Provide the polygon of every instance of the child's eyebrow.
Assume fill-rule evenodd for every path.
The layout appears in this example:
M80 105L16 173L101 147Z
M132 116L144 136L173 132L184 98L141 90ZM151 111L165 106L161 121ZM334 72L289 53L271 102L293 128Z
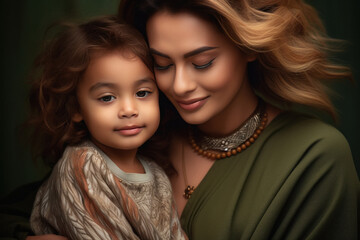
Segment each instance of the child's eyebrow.
M144 79L140 79L135 82L135 85L138 86L145 83L155 83L155 80L151 78L142 78Z
M113 83L105 82L99 82L91 86L89 91L91 92L96 91L96 90L104 87L112 89L116 89L117 87L117 85ZM147 77L148 78L143 78L135 81L134 84L136 87L142 85L140 84L149 83L155 83L155 80L151 78Z
M113 83L101 82L99 82L97 83L92 86L91 87L89 91L92 92L100 88L105 87L110 88L114 88L112 89L116 88L116 85Z

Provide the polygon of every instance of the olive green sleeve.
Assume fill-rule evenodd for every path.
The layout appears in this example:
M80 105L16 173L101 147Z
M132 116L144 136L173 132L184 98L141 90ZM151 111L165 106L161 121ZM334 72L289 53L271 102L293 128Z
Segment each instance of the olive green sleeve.
M278 192L277 197L284 200L283 203L277 202L279 209L277 220L278 225L273 227L275 231L272 239L325 239L329 240L344 239L358 239L359 198L360 188L359 181L354 168L350 149L346 141L343 136L334 131L328 134L327 138L320 139L309 146L304 153L303 158L293 170L282 187Z

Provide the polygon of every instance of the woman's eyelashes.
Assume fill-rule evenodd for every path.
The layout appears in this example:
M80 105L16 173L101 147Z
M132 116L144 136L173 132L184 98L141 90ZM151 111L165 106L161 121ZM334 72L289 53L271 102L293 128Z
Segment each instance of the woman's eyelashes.
M215 59L214 57L213 59L212 59L208 62L204 64L199 65L194 63L192 63L196 69L203 69L207 68L212 65L212 64Z
M155 61L154 66L154 68L157 70L166 70L170 68L172 65L173 67L173 64L163 65L157 64Z
M213 61L217 58L214 58L204 64L199 64L192 62L192 66L193 65L195 69L199 69L199 70L208 68L208 67L212 65ZM157 70L158 70L162 71L167 70L175 64L173 64L161 65L155 62L154 64L154 68Z

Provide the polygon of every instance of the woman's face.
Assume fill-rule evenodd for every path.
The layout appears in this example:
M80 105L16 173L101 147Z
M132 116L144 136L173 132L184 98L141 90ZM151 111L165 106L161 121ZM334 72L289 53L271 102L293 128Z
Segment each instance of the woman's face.
M244 105L251 89L247 79L247 63L255 58L244 54L212 24L192 14L183 12L174 14L165 11L156 13L147 23L147 34L151 51L155 61L155 75L158 86L170 100L184 120L191 124L203 124L216 118L221 115L229 113L233 114L239 108L239 104Z

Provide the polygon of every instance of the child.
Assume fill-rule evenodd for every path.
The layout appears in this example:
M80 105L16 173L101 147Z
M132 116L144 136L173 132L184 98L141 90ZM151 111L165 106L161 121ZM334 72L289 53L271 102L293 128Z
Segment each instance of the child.
M31 217L31 226L36 235L51 234L58 234L71 239L184 239L172 196L171 186L165 173L158 165L137 153L138 148L154 134L159 124L158 92L152 71L152 62L145 42L139 33L128 26L121 23L114 17L104 17L78 26L74 26L63 32L46 48L38 63L42 71L42 75L33 85L30 97L34 118L35 134L39 136L42 155L48 159L59 159L53 169L51 175L38 191Z

